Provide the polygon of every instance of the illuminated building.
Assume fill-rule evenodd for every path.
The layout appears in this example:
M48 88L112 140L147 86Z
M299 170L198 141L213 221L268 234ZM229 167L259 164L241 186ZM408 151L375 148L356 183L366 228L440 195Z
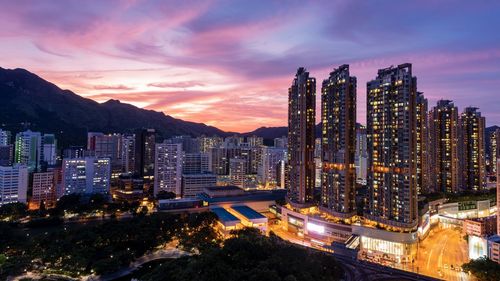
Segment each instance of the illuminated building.
M217 175L227 175L229 172L229 161L227 157L227 149L223 147L211 147L209 150L209 165L210 171Z
M7 131L0 129L0 146L5 146L11 144L11 135L10 131Z
M135 170L140 176L145 177L149 177L154 175L155 167L154 168L155 160L155 129L142 129L135 133L136 138L135 143Z
M185 174L198 174L205 173L209 172L209 157L208 153L185 153L183 160L183 164L182 173Z
M365 185L367 180L367 169L368 161L367 142L366 127L360 126L356 131L356 149L355 156L356 178L357 182Z
M461 173L459 179L462 179L461 187L466 190L473 190L477 191L485 188L486 182L485 151L485 119L477 109L473 107L467 107L461 115L460 118L460 136L459 140L460 150L459 156Z
M497 163L499 158L500 160L500 128L497 128L497 129L491 132L490 135L489 139L490 149L490 163L491 168L490 168L492 175L496 174L497 170Z
M121 155L121 160L122 172L127 173L132 173L136 172L135 169L135 163L136 159L135 150L135 145L136 137L133 133L129 135L123 135L122 138L122 143L121 148L122 146Z
M467 219L463 221L463 228L462 226L463 232L467 235L472 235L482 237L486 237L497 233L497 223L496 221L497 219L495 215L492 216L472 219Z
M356 77L350 76L348 65L343 65L331 72L329 78L323 81L322 88L321 114L322 122L321 161L323 167L321 185L322 183L321 203L322 209L334 215L344 217L349 217L355 214L355 188L356 184L355 167L356 135Z
M213 137L209 137L201 136L203 137L199 137L198 140L200 147L200 152L209 152L211 148L218 147L223 143L223 138L215 136Z
M19 164L26 165L30 171L35 171L39 170L42 148L41 132L33 132L29 130L27 131L16 134L15 147L15 153L14 162Z
M313 203L313 195L315 183L315 167L314 158L315 136L315 113L316 91L316 82L315 78L310 77L305 68L301 67L297 71L295 78L289 90L288 107L288 191L287 197L288 201L298 206L303 206Z
M156 153L154 167L154 194L155 196L161 191L176 193L176 197L181 197L182 190L181 189L183 156L182 145L181 143L173 144L166 141L164 143L156 144L155 153Z
M10 145L0 145L0 166L10 166L13 164L14 160L13 158L14 148L12 144L8 144Z
M109 194L110 189L111 169L111 163L109 158L86 157L82 158L76 158L64 159L62 165L62 192L57 195L82 194L92 194L96 193L105 194Z
M497 184L496 191L496 195L497 209L496 213L497 217L497 234L500 235L500 193L500 160L497 160L496 164L497 168L497 174L496 172L497 181L496 186Z
M428 101L421 92L417 92L416 101L416 177L417 194L429 193L429 141L428 118Z
M254 136L250 136L248 137L247 138L247 142L250 147L258 147L263 145L263 139L262 137Z
M229 171L229 175L231 183L231 184L239 187L243 187L246 176L246 172L248 168L247 165L248 164L246 160L237 158L233 158L231 159L230 160Z
M28 180L28 168L23 165L13 165L15 166L5 167L0 166L0 205L18 202L26 203L27 198Z
M286 150L288 143L288 138L285 136L284 136L280 138L275 138L274 141L274 147L279 148L285 148Z
M458 108L449 100L439 100L437 104L430 112L429 129L430 127L430 160L431 166L430 170L431 184L435 192L443 192L454 193L459 191L459 175L458 138L459 123L458 122Z
M121 158L123 154L122 150L123 140L121 134L110 134L106 135L102 133L96 132L89 132L87 138L87 149L91 155L96 157L103 158L109 158L111 161L112 169L113 173L122 173L122 160Z
M33 175L32 193L32 197L30 201L34 203L39 207L42 201L44 204L49 205L54 204L56 200L56 193L54 177L54 171L47 172L35 173Z
M370 199L370 204L367 217L385 224L410 228L417 227L417 214L416 164L416 77L413 77L411 64L403 64L398 66L379 70L376 79L367 83L367 130L369 162L368 184Z
M285 148L269 147L263 147L262 160L260 164L259 173L259 182L266 187L279 187L284 188L285 184L284 179L286 155L287 152Z
M203 173L199 174L182 174L182 198L195 198L197 194L202 193L205 187L209 187L216 186L217 180L216 175L209 173Z

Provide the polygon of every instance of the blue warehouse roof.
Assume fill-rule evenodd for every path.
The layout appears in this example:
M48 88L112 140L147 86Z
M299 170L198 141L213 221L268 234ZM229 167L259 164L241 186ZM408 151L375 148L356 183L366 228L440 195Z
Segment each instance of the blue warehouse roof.
M216 214L219 220L224 224L233 222L237 223L241 221L240 220L223 208L219 207L214 207L216 208L211 208L211 211Z
M265 219L266 217L249 207L244 205L239 205L241 206L232 206L231 208L249 220L258 219Z

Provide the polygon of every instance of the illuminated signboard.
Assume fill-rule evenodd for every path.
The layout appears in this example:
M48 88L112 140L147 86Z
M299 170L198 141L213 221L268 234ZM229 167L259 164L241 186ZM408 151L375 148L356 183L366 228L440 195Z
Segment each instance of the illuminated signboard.
M323 234L325 233L325 229L323 225L316 224L314 223L308 222L307 225L307 230L313 232L320 233L318 234Z

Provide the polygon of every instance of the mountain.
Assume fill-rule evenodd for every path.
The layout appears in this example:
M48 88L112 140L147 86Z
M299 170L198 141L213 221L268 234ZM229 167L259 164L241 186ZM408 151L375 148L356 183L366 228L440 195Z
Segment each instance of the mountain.
M198 136L203 134L225 136L232 134L204 124L180 120L156 111L143 109L115 100L111 100L101 103L82 97L68 90L63 90L55 85L24 69L6 69L0 68L0 128L17 132L28 128L34 131L39 131L47 133L54 132L61 146L65 147L69 145L84 145L86 141L86 132L91 131L96 131L108 133L115 132L130 132L142 128L155 128L160 138L165 138L175 135L185 135Z

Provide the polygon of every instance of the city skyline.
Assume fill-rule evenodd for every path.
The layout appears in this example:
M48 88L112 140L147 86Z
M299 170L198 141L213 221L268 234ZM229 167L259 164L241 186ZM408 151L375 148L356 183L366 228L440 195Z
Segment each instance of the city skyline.
M198 5L176 5L176 10L168 9L169 3L143 2L61 2L5 2L0 19L0 37L4 39L0 51L7 54L1 68L25 68L58 85L100 102L113 98L142 107L157 110L181 119L206 123L227 131L245 132L264 126L285 126L287 116L287 90L296 67L305 66L316 79L325 79L335 66L347 63L353 76L358 78L357 122L366 123L366 84L380 68L409 62L413 64L413 72L419 79L419 89L429 101L430 109L441 99L453 100L460 113L467 106L478 107L489 126L500 123L500 113L495 112L494 98L500 82L496 79L500 73L500 35L496 32L498 3L485 2L481 5L470 3L451 4L447 2L410 4L403 7L390 2L352 4L344 2L310 4L306 8L300 1L283 5L276 3L205 2ZM300 11L305 11L300 18L294 16ZM240 118L227 118L229 114Z

